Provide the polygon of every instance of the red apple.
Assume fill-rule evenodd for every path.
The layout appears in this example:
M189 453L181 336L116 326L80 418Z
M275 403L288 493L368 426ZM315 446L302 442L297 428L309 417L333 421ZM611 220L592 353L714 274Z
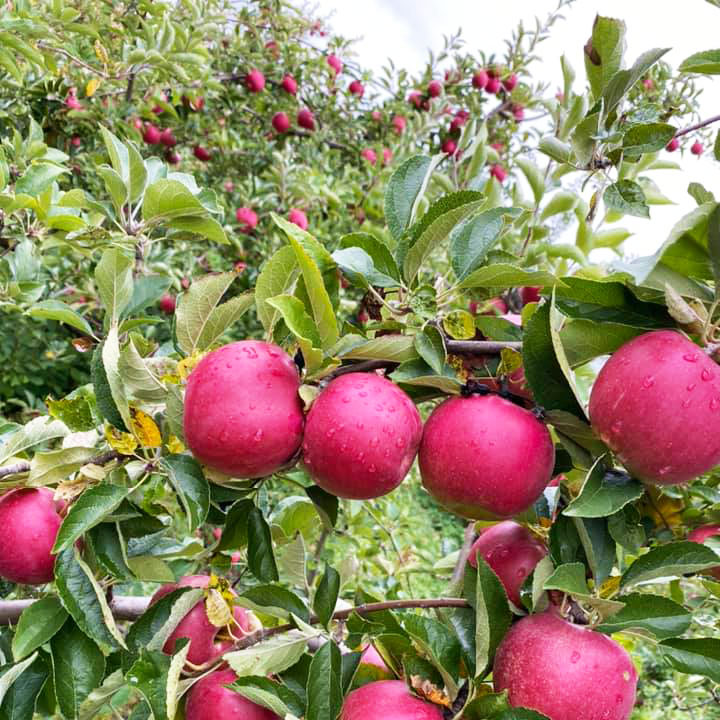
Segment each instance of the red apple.
M423 97L420 91L415 90L410 92L408 96L408 102L413 105L417 108L420 109L422 102Z
M83 109L83 105L77 98L76 92L76 88L72 87L68 92L65 102L66 106L71 110L79 110Z
M677 137L673 137L666 146L666 150L669 152L673 152L677 150L680 146L680 142Z
M81 138L76 135L72 137L70 142L73 147L80 147L81 143Z
M443 714L440 707L425 701L412 694L404 682L399 680L384 680L369 683L351 692L345 699L339 720L443 720Z
M364 94L364 87L362 83L358 80L353 80L349 85L349 92L354 95L356 95L358 98L362 98Z
M255 478L270 475L288 463L300 447L304 421L302 403L298 394L300 383L297 369L291 358L278 346L261 341L247 340L226 345L206 355L192 372L188 380L185 398L184 427L187 444L195 457L209 467L236 478Z
M703 155L702 154L704 149L702 143L699 141L695 141L691 147L690 149L691 153L697 156Z
M383 148L382 152L383 158L383 162L386 166L387 165L391 163L393 156L391 149L387 148Z
M473 75L472 82L473 87L480 90L485 89L489 80L489 75L483 68Z
M173 165L177 165L181 162L181 157L178 153L171 150L168 150L165 155L165 158L168 163Z
M257 93L262 91L265 87L265 78L263 73L257 69L253 69L248 74L246 78L246 86L250 92Z
M485 91L490 94L497 94L501 89L501 82L499 77L495 76L490 76L485 86Z
M687 539L692 542L700 543L704 543L707 538L720 536L720 524L709 524L696 528L689 533ZM710 575L719 581L720 581L720 564L717 566L701 572Z
M509 518L529 508L538 498L551 479L555 453L551 438L546 426L530 412L497 395L479 396L449 398L435 408L426 422L419 454L419 464L423 485L438 502L457 514L474 519L492 519Z
M377 680L386 679L394 679L394 675L385 662L372 643L371 643L363 650L360 661L360 667L365 666L372 669L373 673Z
M516 87L518 82L518 78L516 74L512 73L502 81L503 86L506 91L510 92Z
M560 617L552 610L523 618L513 625L499 646L494 662L493 681L496 693L507 689L509 701L512 706L532 709L554 720L628 720L634 708L637 679L637 674L631 658L625 650L610 638L583 626L571 624Z
M654 83L652 78L650 77L645 77L642 82L644 89L650 91L654 89Z
M477 567L477 558L478 552L498 577L503 585L509 598L516 606L521 607L520 589L525 580L532 572L540 560L548 554L547 547L523 526L511 521L505 521L484 529L471 548L468 560L472 567Z
M334 70L335 74L338 74L342 72L343 64L341 60L335 54L329 54L326 59L327 64Z
M436 80L432 80L428 85L427 92L428 96L432 98L438 97L442 92L442 84Z
M542 288L538 287L527 286L520 289L520 293L523 306L533 302L539 302L541 299L540 290Z
M304 108L298 112L297 118L297 122L299 126L312 132L315 128L315 123L314 116L311 110Z
M441 149L445 154L450 155L454 155L457 149L457 145L455 141L451 138L447 138L442 144Z
M160 299L159 304L160 310L165 314L170 315L174 314L176 305L176 300L174 296L169 293L164 293Z
M498 164L493 164L490 169L490 175L496 179L500 183L504 182L507 177L507 172L504 167Z
M36 489L24 488L7 491L0 499L0 577L11 582L21 584L40 585L53 581L55 556L51 554L62 520L57 510L52 491L45 487Z
M229 193L233 192L234 188L234 183L229 180L224 183L224 190Z
M236 675L231 669L216 671L204 677L192 686L188 694L185 710L185 720L281 720L273 712L248 700L238 693L226 687L236 681Z
M289 212L288 216L288 220L292 223L299 227L303 230L307 230L309 224L308 219L305 213L301 210L297 208L292 208Z
M297 83L292 75L286 73L283 77L281 84L283 89L290 94L294 96L297 92Z
M590 420L595 431L613 451L624 466L639 479L662 485L683 484L710 470L720 463L720 369L703 350L677 332L665 330L646 333L629 341L616 351L600 372L592 388L589 405Z
M523 120L525 116L524 112L524 108L520 105L515 104L512 108L512 111L514 119L519 122Z
M285 112L278 112L273 116L271 121L272 125L276 132L283 134L289 130L290 126L290 122L289 118Z
M406 127L407 122L405 117L401 115L397 115L393 117L392 122L396 132L399 134L403 133Z
M177 143L177 139L174 137L172 129L168 128L161 132L159 140L161 144L169 148L174 147Z
M413 463L422 436L422 422L415 406L407 395L391 381L373 373L350 373L338 377L331 381L314 402L307 417L303 446L303 458L305 466L315 482L328 492L340 497L358 499L375 498L389 493L401 483Z
M377 157L376 152L371 148L366 148L361 151L361 157L366 160L372 165L376 165Z
M258 217L255 211L248 207L241 207L236 210L236 219L241 226L240 231L246 234L250 234L254 230L258 223Z
M372 110L371 116L372 120L377 122L381 121L382 117L382 113L378 110L374 110L373 112Z
M195 146L193 152L195 157L199 160L205 162L209 161L211 156L210 152L206 148L199 146Z
M144 130L143 137L144 143L153 145L156 144L160 144L161 140L161 131L157 127L150 123L147 123Z

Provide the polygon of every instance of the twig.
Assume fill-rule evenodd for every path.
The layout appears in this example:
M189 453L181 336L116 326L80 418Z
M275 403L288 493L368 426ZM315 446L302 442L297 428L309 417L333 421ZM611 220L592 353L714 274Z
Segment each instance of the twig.
M7 476L29 472L31 468L30 462L24 461L15 464L0 468L0 479L1 479ZM87 464L104 465L120 457L120 453L114 450L112 450L90 459Z
M388 369L396 367L398 364L397 362L381 360L369 360L342 366L333 371L326 376L327 380L345 374L357 372L367 372L379 369Z
M451 580L453 584L461 581L464 575L467 562L470 555L471 548L477 537L475 530L475 522L470 522L465 530L464 541L459 553L455 567L453 571Z
M498 355L505 349L510 349L518 351L522 350L522 342L516 341L490 341L468 340L446 340L446 347L448 352L452 354L462 353L485 354L491 354Z
M689 126L675 133L674 137L678 138L714 123L720 121L720 115L715 115L705 120Z

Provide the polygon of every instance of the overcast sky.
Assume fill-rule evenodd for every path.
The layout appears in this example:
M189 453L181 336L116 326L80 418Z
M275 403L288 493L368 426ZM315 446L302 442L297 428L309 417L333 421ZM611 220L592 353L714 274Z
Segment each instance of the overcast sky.
M543 18L556 7L556 0L431 0L314 0L319 13L330 17L333 30L346 37L359 39L355 47L361 65L379 70L390 56L396 65L417 72L426 62L428 49L438 50L442 45L442 36L453 34L461 27L467 50L503 53L505 40L521 19L530 27L535 16ZM543 62L537 68L553 86L561 84L559 58L565 52L577 72L576 86L579 90L584 79L583 46L590 33L595 12L624 19L627 25L627 59L631 62L643 51L655 47L672 47L665 59L674 66L695 52L719 47L720 10L705 0L687 0L679 4L663 0L578 0L563 12L566 18L556 25L551 38L539 47ZM686 151L682 159L679 153L669 156L683 164L683 171L657 171L650 175L676 204L668 206L651 206L651 220L626 218L621 223L636 233L626 243L627 252L636 255L650 254L662 243L674 223L696 205L685 190L691 181L701 182L720 197L720 163L714 162L710 147L705 156L699 160ZM701 117L720 114L720 79L702 79Z

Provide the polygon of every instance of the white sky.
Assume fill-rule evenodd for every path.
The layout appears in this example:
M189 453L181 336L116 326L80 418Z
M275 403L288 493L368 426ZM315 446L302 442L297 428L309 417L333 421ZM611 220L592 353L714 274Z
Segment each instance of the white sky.
M361 65L378 71L390 56L397 67L404 67L413 72L421 70L427 58L428 49L440 50L443 36L453 34L461 27L467 50L483 49L487 53L503 54L504 42L521 19L531 28L536 15L542 19L556 7L556 0L382 0L314 0L313 4L322 16L330 16L332 29L345 37L358 39L355 49ZM639 54L653 47L672 47L665 59L675 67L686 57L696 52L719 47L720 10L705 0L687 0L680 4L666 0L578 0L563 12L566 18L555 25L551 38L539 46L543 64L535 66L553 86L561 86L560 57L564 52L577 72L576 90L580 89L584 81L583 46L590 34L595 12L624 19L627 25L627 59L631 64ZM649 255L662 243L674 223L696 205L685 190L691 181L699 182L720 197L720 163L713 161L711 146L700 160L689 154L690 140L683 157L677 152L667 156L683 164L683 171L656 171L649 174L675 205L651 206L651 220L626 218L620 223L636 234L625 242L625 250L632 255ZM720 77L702 79L701 114L703 118L720 113Z

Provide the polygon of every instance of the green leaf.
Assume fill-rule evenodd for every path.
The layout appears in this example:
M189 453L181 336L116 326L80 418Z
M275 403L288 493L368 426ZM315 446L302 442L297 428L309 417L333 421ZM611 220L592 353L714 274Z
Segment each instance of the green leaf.
M598 631L609 634L626 631L646 631L658 640L663 640L682 635L689 629L692 619L692 614L679 604L665 597L643 593L632 593L619 598L626 604L620 611L614 614L597 627Z
M66 324L92 337L93 333L89 323L77 312L61 301L51 299L39 302L34 305L27 311L27 315L34 318L55 320Z
M119 635L103 592L85 562L81 560L76 548L70 547L57 555L55 565L55 581L61 603L84 633L104 649L113 649L122 643L118 641ZM107 623L112 623L112 631Z
M121 218L123 209L128 200L128 189L119 174L112 168L106 165L102 165L97 168L98 174L102 177L107 191L111 199L117 215Z
M210 506L210 494L209 485L198 462L192 457L185 455L169 455L162 460L162 465L168 472L170 480L177 492L185 510L189 527L189 532L192 533L205 522Z
M63 174L69 173L68 169L57 165L43 162L39 162L31 165L17 181L15 185L15 191L16 195L28 195L32 197L37 197L47 190L58 177Z
M573 499L563 512L566 516L581 517L605 517L613 514L629 503L639 499L644 493L644 488L642 484L625 473L607 472L603 457L599 458L588 473L579 495Z
M334 251L332 255L333 259L352 283L366 289L370 286L383 287L395 287L399 285L398 280L379 271L375 266L372 257L361 247L348 247Z
M558 590L562 592L582 597L590 595L586 579L586 569L584 563L571 563L563 564L556 568L554 572L545 581L542 589L549 590Z
M139 656L127 671L126 676L131 686L137 689L142 695L150 707L155 720L163 720L168 718L168 678L172 660L162 652L141 649ZM187 643L184 648L187 653Z
M244 591L238 596L240 604L254 610L286 620L293 614L306 622L309 622L309 612L304 602L294 593L280 585L268 584L255 586Z
M84 533L104 520L109 514L113 512L128 495L129 489L105 481L84 491L82 495L73 502L59 529L52 553L59 553L65 550L75 543Z
M623 215L629 215L646 218L650 217L649 210L644 193L640 185L630 180L620 180L606 188L603 197L607 209L615 211Z
M520 212L520 208L492 208L471 217L453 228L450 235L450 253L451 263L456 276L460 281L483 263L489 251L502 235L503 230L506 226L505 217L515 218Z
M130 175L130 159L128 149L116 136L101 124L100 129L110 160L112 166L114 170L123 183L129 183Z
M545 180L543 174L535 164L527 158L523 157L516 158L516 163L525 176L532 191L536 204L539 204L543 197L545 192Z
M125 384L120 372L120 352L118 332L117 326L113 325L110 329L101 347L102 362L109 391L116 408L121 417L126 428L132 428L131 418L128 399L125 392ZM98 398L98 407L103 413L106 408L101 408Z
M599 112L594 112L589 115L576 126L571 137L571 143L572 149L578 164L583 167L588 166L594 155L597 144L597 137L599 133L599 128L601 117Z
M391 234L397 241L411 223L414 209L419 199L423 194L433 168L439 160L435 160L429 157L418 155L407 159L393 174L388 183L385 195L385 218Z
M633 506L627 506L621 510L608 518L608 531L617 544L634 554L639 554L640 550L646 543L646 535L644 527L641 523L641 519L639 511Z
M683 60L678 69L681 72L694 73L710 75L720 74L720 50L709 50L696 53Z
M53 678L56 700L64 718L78 718L80 705L101 682L105 671L105 659L102 652L94 642L82 632L72 620L68 619L61 630L51 639Z
M610 322L594 322L590 320L574 319L564 323L560 336L570 366L576 368L598 357L611 354L627 342L646 331L641 329Z
M185 216L199 216L203 217L207 215L207 210L185 184L176 179L159 179L148 186L145 192L142 210L143 219L147 222L157 223L161 221L166 221Z
M424 658L431 663L440 674L448 692L453 698L457 692L460 667L461 653L461 645L455 633L443 623L433 619L413 614L407 614L403 619L403 627Z
M58 600L53 597L46 597L38 600L24 610L20 616L12 643L13 656L16 662L26 657L53 637L63 625L68 615Z
M129 200L132 204L138 201L143 194L147 183L148 175L146 167L142 156L134 143L128 142L126 146L128 151L129 171L128 183Z
M136 278L133 284L133 293L129 302L120 315L121 319L135 316L150 306L156 303L160 298L170 287L171 279L165 275L153 274L155 275L143 275Z
M343 694L341 678L342 662L341 653L334 641L330 639L320 647L313 657L310 665L307 688L307 704L305 716L305 720L334 720L339 715L343 702Z
M613 75L621 68L625 46L626 25L623 21L597 15L593 24L592 35L585 46L584 61L587 75L593 95L598 99Z
M339 506L339 502L337 497L330 494L318 486L314 485L305 488L306 493L315 506L317 512L323 522L323 526L327 529L332 529L335 525L337 521Z
M111 388L108 379L103 360L103 342L94 350L91 365L91 377L94 390L97 409L100 417L108 422L115 427L125 431L129 430L123 417L120 413L113 397Z
M130 580L134 579L132 571L128 567L124 540L121 536L118 523L106 522L98 525L89 532L88 538L97 562L109 573L120 580Z
M404 254L403 263L403 275L408 283L412 283L421 267L431 252L444 242L454 227L481 206L483 199L482 193L471 191L460 191L445 196L434 202L423 216L410 230L410 235L407 241L407 250Z
M216 341L228 327L227 323L232 324L253 302L252 296L245 295L233 299L236 301L241 300L240 306L232 305L233 300L220 305L220 301L238 275L232 272L207 275L192 283L189 289L179 297L179 301L175 316L175 332L179 347L188 355L192 354L195 350L206 349L209 343Z
M304 303L296 297L289 295L283 295L266 299L266 303L279 311L288 329L297 339L303 354L306 366L311 371L316 369L322 365L323 355L320 347L322 343L316 326L313 320L307 312Z
M553 195L543 209L540 216L540 220L543 221L550 217L572 211L576 208L580 199L578 195L574 192L561 190Z
M505 263L497 263L479 268L466 277L456 288L461 289L478 287L493 288L521 287L530 286L550 287L564 283L547 271L530 271Z
M560 140L553 136L545 136L539 141L538 150L552 159L560 163L570 163L572 160L572 149L570 145Z
M256 704L267 708L280 717L291 715L301 718L305 709L305 704L297 694L283 684L264 677L243 677L236 680L231 686L233 690Z
M135 340L130 339L121 351L118 367L129 395L142 402L153 404L163 403L167 394L167 389L160 379L152 372L146 361L140 354L135 344Z
M429 325L421 332L416 334L414 338L414 344L417 351L421 358L432 368L435 373L442 374L445 368L447 353L444 338L438 328Z
M355 232L342 236L339 243L339 248L346 248L357 247L362 249L371 257L376 270L396 280L400 280L400 272L393 256L388 247L374 236L368 233L359 232Z
M273 582L279 579L277 567L273 551L270 529L259 508L253 506L248 515L248 567L255 577L264 582Z
M49 668L44 656L39 654L30 665L22 670L22 682L14 682L4 694L0 708L0 720L31 720L34 716L38 697L49 677ZM24 664L7 667L3 676L24 665Z
M662 577L678 577L688 573L693 573L716 566L718 562L718 557L710 548L698 543L686 541L678 541L652 548L648 553L637 558L624 573L621 580L621 588L626 588L636 584Z
M448 394L459 394L462 384L453 369L446 365L441 373L437 373L423 359L417 359L404 362L392 372L392 377L395 382L408 385L436 388Z
M418 358L415 348L413 335L386 335L366 341L362 339L359 344L342 354L342 359L370 360L374 359L385 360L392 362L401 362Z
M305 652L308 640L321 634L320 630L311 632L304 630L291 630L291 631L271 637L243 650L226 653L224 659L239 677L250 676L261 676L269 674L279 674L291 667L302 657Z
M313 604L313 609L321 624L327 627L331 619L335 609L340 587L340 575L334 568L327 564L315 594Z
M195 215L183 216L174 218L167 223L168 228L185 232L200 236L217 243L226 245L230 243L222 226L218 221L211 217L199 217Z
M133 262L123 252L116 248L108 248L103 254L95 270L95 278L100 298L110 319L110 324L115 324L124 308L129 304L133 296L133 280L132 276Z
M4 701L9 691L20 676L25 674L31 668L38 658L38 653L36 652L28 658L18 663L13 664L9 666L4 666L0 673L0 701L4 706Z
M651 123L647 124L634 125L623 135L623 152L627 155L639 155L643 153L655 152L663 149L674 136L677 131L677 129L671 125L663 123Z
M242 499L234 503L227 512L223 532L218 546L218 550L236 550L246 547L248 540L248 516L255 504L250 500Z
M68 433L68 429L65 424L57 420L52 420L46 416L40 416L33 419L17 430L4 437L4 441L0 446L0 467L4 464L7 460L39 444L58 438L65 437Z
M660 643L658 647L665 661L673 668L679 672L696 675L701 675L709 678L716 683L720 683L720 640L715 638L698 638L694 639L672 639Z
M283 246L275 252L263 266L257 278L255 290L255 300L258 317L267 333L271 333L275 325L281 316L279 311L266 303L269 298L287 294L292 288L298 276L299 268L294 249L290 246Z
M640 78L668 52L670 48L656 48L641 54L630 69L618 70L610 80L603 92L604 112L606 117L612 113L625 96Z
M715 283L715 288L716 298L720 297L720 205L718 205L709 216L708 221L708 251L712 265L713 272Z

